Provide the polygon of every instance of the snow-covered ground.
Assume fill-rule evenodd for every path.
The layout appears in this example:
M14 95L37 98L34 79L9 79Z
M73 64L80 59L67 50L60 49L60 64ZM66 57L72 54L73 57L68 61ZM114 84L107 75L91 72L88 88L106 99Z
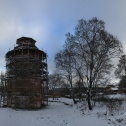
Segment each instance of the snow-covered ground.
M87 106L86 103L87 102L79 103L76 105L74 105L71 99L62 98L58 98L60 99L53 101L51 98L48 106L40 110L16 110L9 108L0 108L0 126L126 126L126 108L121 110L124 110L120 112L119 112L115 115L111 115L107 110L107 109L104 105L100 104L96 105L98 107L94 107L94 109L93 111L89 111L86 106ZM123 104L126 106L126 105L124 102Z

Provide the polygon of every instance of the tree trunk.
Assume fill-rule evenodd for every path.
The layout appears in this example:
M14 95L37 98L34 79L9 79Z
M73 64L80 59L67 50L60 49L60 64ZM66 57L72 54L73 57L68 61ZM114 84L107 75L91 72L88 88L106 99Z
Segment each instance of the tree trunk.
M69 80L71 88L71 93L74 104L77 104L76 100L75 100L73 88L72 78L73 77L69 76Z
M71 87L71 93L74 104L78 104L77 103L74 96L73 87Z
M91 99L91 90L88 90L87 93L87 98L88 106L89 110L92 110Z
M73 96L73 100L74 104L77 104L77 102Z

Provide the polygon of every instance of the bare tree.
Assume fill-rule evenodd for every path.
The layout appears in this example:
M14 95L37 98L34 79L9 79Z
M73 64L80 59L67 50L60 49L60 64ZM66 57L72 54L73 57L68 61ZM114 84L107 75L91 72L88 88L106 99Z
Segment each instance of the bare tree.
M125 54L121 56L119 60L119 63L117 65L117 69L116 67L115 73L116 77L119 77L120 79L120 81L118 85L119 85L119 89L121 92L125 92L126 94L126 55Z
M96 19L98 18L93 18L90 20L82 20L84 19L79 20L79 21L75 29L75 34L73 35L69 33L67 34L66 38L66 42L64 46L65 49L67 46L67 49L69 53L70 59L72 59L70 63L71 65L68 67L69 69L76 68L76 71L79 70L79 66L81 71L83 70L80 77L86 82L87 92L87 98L89 109L92 110L91 99L91 92L92 88L96 86L98 83L99 82L105 80L106 76L109 74L112 67L113 66L112 61L111 59L116 57L119 56L122 51L122 46L119 40L115 37L109 33L105 30L105 23L101 20ZM64 62L64 64L65 66L67 62ZM60 58L63 59L62 55ZM69 73L68 73L69 75L71 74ZM83 65L80 64L82 63Z
M115 73L116 77L126 76L126 55L125 54L121 56L119 60L119 63L117 65L117 69L116 67Z
M79 86L78 84L79 88L78 92L79 90L78 94L79 92L79 97L80 101L82 97L81 98L82 94L82 89L85 83L84 82L84 66L83 68L84 64L82 60L83 59L79 59L76 54L77 54L76 50L77 51L75 47L75 43L72 41L76 41L74 36L69 33L67 34L66 35L66 40L64 46L64 47L67 51L68 54L69 52L69 56L71 60L71 64L73 65L70 66L74 73L74 79L75 77L74 82L78 81L79 83L78 82Z
M126 93L126 76L121 76L121 78L119 84L118 85L120 94L121 93Z
M53 99L54 99L56 95L58 95L59 92L57 92L59 88L60 89L63 85L64 87L64 81L62 75L60 74L56 71L55 72L49 75L49 89L51 92Z
M71 89L71 93L73 100L73 101L76 105L76 101L74 97L73 86L73 79L75 75L73 74L75 73L73 68L72 65L73 65L72 52L71 54L67 48L63 50L56 54L55 59L56 66L62 73L63 71L63 73L65 76L69 84Z

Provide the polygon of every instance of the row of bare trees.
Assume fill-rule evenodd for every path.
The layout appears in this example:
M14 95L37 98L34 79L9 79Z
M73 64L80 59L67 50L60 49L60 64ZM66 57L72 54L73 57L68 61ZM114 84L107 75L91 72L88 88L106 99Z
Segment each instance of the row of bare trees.
M115 71L115 74L117 78L121 78L120 79L119 85L118 83L120 93L126 93L126 55L124 54L120 57L119 62L117 65L117 67Z
M105 29L105 25L104 21L100 20L95 17L89 20L85 20L83 19L79 20L77 25L76 25L74 34L70 33L66 34L66 40L64 46L63 44L63 49L58 52L55 57L56 68L59 70L62 75L64 75L71 88L71 92L73 99L74 103L76 103L74 96L73 87L73 86L77 80L78 81L82 84L80 85L84 87L87 89L87 99L88 105L90 110L92 110L91 99L91 93L92 89L98 85L98 84L105 83L109 74L113 67L112 58L118 57L121 55L122 51L122 46L120 41L115 37L111 34L106 31Z
M49 75L49 83L48 84L49 84L49 93L52 96L53 99L55 99L57 96L60 96L61 94L63 95L63 93L61 93L61 89L62 89L62 92L64 92L64 94L67 94L69 88L69 85L65 82L65 78L63 77L62 74L57 71L54 71L55 72ZM59 91L60 90L60 91Z

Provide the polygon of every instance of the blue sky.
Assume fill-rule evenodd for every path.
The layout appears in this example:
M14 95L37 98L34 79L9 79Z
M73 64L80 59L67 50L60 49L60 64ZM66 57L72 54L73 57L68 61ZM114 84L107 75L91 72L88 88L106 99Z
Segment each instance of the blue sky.
M4 57L6 53L9 49L13 49L16 42L16 39L23 36L30 37L31 37L37 41L36 45L40 49L44 50L48 55L48 60L49 70L50 74L55 68L54 59L55 54L61 49L63 44L65 40L65 34L69 32L74 33L74 29L79 19L83 18L84 19L91 19L92 17L96 17L103 20L106 24L106 30L119 38L119 39L123 44L124 48L124 52L126 52L125 50L126 44L126 9L125 4L126 6L126 0L0 0L0 71L5 71L5 61Z

